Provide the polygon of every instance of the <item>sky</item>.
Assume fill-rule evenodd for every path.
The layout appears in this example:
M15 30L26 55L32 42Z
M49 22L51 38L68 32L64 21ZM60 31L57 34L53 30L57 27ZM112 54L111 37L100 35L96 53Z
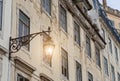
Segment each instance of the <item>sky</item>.
M112 8L119 10L120 10L120 0L107 0L107 5L111 7ZM101 2L102 4L102 0L98 0Z

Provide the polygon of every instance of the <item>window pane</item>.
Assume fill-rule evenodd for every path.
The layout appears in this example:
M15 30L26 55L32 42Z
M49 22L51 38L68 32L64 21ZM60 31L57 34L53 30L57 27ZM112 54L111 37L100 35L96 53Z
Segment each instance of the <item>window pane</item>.
M30 24L30 20L29 17L20 10L19 11L19 29L18 27L19 31L18 29L18 35L19 37L28 35L29 33L30 35L30 26L29 28ZM29 50L29 44L24 47L28 50ZM29 38L27 38L22 41L30 40L29 39Z
M19 21L19 37L23 36L23 32L22 34L23 29L23 25L21 21Z
M29 20L30 20L27 15L26 15L21 11L20 10L20 14L19 18L25 25L29 26Z
M95 52L96 50L96 64L100 67L101 67L100 58L100 51L96 46Z
M115 48L115 58L118 63L118 51L116 46Z
M2 10L3 6L2 8L3 4L2 0L0 0L0 30L2 30Z
M119 24L119 30L120 28L120 22Z
M111 64L111 77L112 81L115 81L115 71L113 66Z
M112 43L110 38L108 38L109 48L109 50L112 54Z
M113 20L110 20L112 27L115 27L115 24Z
M91 58L91 51L90 40L87 35L86 37L86 51L87 55Z
M77 61L76 64L76 71L77 81L82 81L82 73L81 66Z
M17 74L17 81L30 81L28 79L19 74Z
M80 46L80 31L79 26L75 21L74 23L74 39Z
M118 72L118 81L120 81L120 74Z
M103 39L105 40L105 32L103 28L102 31L101 29Z
M67 20L66 11L60 4L59 13L59 23L62 28L67 32Z
M93 81L93 76L89 71L88 74L88 81Z
M50 16L51 14L51 0L42 0L42 5L45 10L49 13Z
M104 56L104 72L107 76L108 74L108 62L106 58Z
M62 49L61 48L62 61L62 74L66 77L68 78L68 56L67 52Z

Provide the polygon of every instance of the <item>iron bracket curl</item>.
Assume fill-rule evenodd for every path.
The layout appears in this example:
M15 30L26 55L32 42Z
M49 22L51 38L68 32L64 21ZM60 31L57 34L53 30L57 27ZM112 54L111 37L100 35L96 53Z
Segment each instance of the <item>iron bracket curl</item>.
M30 41L36 37L37 35L41 35L39 36L44 35L45 35L49 37L51 37L49 35L51 31L50 32L50 28L48 28L48 31L44 31L36 33L31 34L24 36L16 38L11 38L10 36L9 43L9 61L11 58L11 53L15 53L19 51L23 45L24 46L25 46L30 43Z

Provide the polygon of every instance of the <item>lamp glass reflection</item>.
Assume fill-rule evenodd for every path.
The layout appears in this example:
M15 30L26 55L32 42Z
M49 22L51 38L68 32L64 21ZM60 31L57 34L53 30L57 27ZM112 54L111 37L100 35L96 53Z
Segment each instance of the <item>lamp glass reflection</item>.
M53 54L54 48L55 47L52 40L51 39L45 42L44 43L44 51L46 55L50 55L51 56Z

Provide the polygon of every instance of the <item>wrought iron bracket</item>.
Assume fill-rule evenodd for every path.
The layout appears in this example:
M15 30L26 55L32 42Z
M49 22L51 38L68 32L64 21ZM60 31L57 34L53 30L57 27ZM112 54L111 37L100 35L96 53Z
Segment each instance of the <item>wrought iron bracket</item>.
M49 27L47 31L44 31L31 34L24 36L16 38L11 38L10 36L9 43L9 61L11 58L11 54L14 53L18 52L21 48L23 46L25 46L29 44L32 39L34 39L37 35L41 35L39 36L44 35L50 37L49 35L51 31L50 32L50 28Z

